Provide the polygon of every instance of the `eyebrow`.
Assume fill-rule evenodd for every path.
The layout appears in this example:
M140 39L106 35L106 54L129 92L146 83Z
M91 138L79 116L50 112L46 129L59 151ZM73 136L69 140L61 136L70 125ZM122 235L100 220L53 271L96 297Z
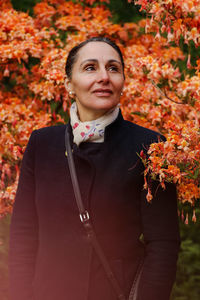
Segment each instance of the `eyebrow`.
M93 62L97 63L99 61L96 59L88 59L84 61L79 65L81 66L87 62ZM113 59L111 59L107 62L109 63L113 63L113 62L117 63L121 65L120 61Z

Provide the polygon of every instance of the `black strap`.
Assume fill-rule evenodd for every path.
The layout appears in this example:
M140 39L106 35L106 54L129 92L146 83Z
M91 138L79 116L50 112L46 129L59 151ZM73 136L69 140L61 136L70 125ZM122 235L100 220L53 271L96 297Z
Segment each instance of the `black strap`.
M87 235L87 236L93 247L98 257L113 288L119 300L126 300L126 298L120 286L113 273L102 249L98 241L92 225L90 221L90 217L88 212L84 207L82 200L79 186L74 163L73 156L70 144L70 140L69 136L68 127L66 127L65 134L65 143L66 151L65 153L67 157L74 192L77 205L78 206L80 219L86 231Z

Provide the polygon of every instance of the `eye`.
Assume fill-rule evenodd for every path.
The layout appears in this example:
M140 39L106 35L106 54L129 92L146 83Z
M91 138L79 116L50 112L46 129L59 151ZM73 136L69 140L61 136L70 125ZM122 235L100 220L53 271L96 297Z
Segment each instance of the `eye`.
M111 66L110 65L108 69L112 72L118 72L119 70L118 66L112 65Z
M87 65L84 69L87 71L91 71L95 70L95 66L93 65Z

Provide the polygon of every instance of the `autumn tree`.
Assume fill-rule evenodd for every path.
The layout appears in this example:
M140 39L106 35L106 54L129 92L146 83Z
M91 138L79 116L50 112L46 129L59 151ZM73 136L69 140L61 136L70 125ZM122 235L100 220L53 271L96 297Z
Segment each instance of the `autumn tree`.
M64 86L65 73L64 68L67 55L70 49L78 43L90 37L98 35L107 36L116 41L124 54L126 67L125 69L126 83L121 101L121 107L124 117L128 120L160 132L166 136L167 141L154 144L150 147L147 158L145 150L139 154L146 167L145 175L158 180L164 189L164 181L171 181L177 184L179 201L193 203L200 198L200 136L199 132L200 114L200 61L198 56L191 64L192 52L184 52L184 48L180 46L180 41L191 50L193 45L199 48L199 36L198 1L179 2L153 1L149 2L140 0L136 2L147 13L147 18L141 20L137 23L116 24L112 22L110 10L105 7L106 1L95 1L89 0L81 1L43 0L35 5L33 18L26 13L13 10L10 3L0 2L1 7L0 20L0 74L1 78L0 131L0 183L1 187L0 206L0 214L11 211L18 179L20 162L31 131L36 128L67 121L71 100ZM149 188L147 200L151 200L152 196ZM183 72L181 68L184 64L187 68ZM148 179L144 187L148 189ZM196 218L194 213L193 220Z

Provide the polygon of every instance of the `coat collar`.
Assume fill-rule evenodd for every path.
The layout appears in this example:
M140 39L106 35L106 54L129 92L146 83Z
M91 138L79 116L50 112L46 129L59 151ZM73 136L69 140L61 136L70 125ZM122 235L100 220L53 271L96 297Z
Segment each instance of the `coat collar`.
M117 117L114 122L113 122L106 127L105 130L105 139L104 137L105 142L109 141L110 139L115 137L117 133L121 132L120 131L120 127L121 128L124 122L124 120L120 109L119 112L119 113Z

